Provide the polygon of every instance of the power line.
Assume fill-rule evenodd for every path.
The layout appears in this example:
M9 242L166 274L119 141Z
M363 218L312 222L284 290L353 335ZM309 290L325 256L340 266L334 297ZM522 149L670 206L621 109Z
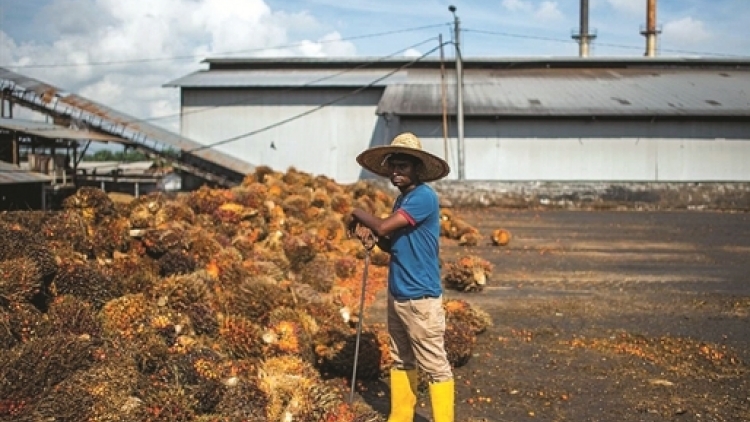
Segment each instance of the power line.
M573 43L578 43L574 40L521 34L493 31L469 29L467 27L464 32L472 32L482 34L501 36L515 38L554 42L570 44ZM663 52L697 55L723 57L747 57L747 55L742 55L725 53L705 52L677 49L660 48L659 50ZM611 43L604 43L596 41L595 45L602 46L624 49L640 50L644 47L638 46Z
M383 76L378 78L363 86L351 92L327 102L306 111L261 128L236 136L220 141L212 143L183 152L190 153L211 148L240 140L275 128L299 119L345 99L355 95L366 89L370 88L377 83L410 66L423 59L440 48L447 43L443 43L411 61L397 68Z
M357 94L364 90L421 60L441 47L439 44L438 46L394 70L389 72L366 85L333 100L307 111L264 128L226 140L184 151L182 153L189 153L206 149L223 144L228 143L266 131L305 116ZM418 47L435 39L438 37L432 37L418 43L408 46L388 55L366 63L308 82L301 86L295 87L280 91L282 93L297 90L324 80L331 79L346 73L357 70L388 59L410 49ZM194 111L200 112L224 106L215 106L208 108ZM12 170L5 172L16 172L21 173L26 171L19 169L18 171ZM118 165L126 161L120 160L112 162ZM128 122L129 123L149 120L153 119L144 119Z
M192 55L176 56L156 58L149 58L80 63L57 63L35 64L11 66L3 65L1 66L10 69L56 68L67 67L96 66L103 66L157 62L187 60L205 56L205 53L200 55ZM324 44L372 38L409 32L419 31L444 26L444 23L415 27L353 36L339 39L323 40L314 42L318 44ZM291 48L306 45L310 41L305 41L296 43L229 52L216 53L215 56L227 56L269 51L280 49Z
M368 67L376 63L379 63L412 49L420 46L436 39L436 37L432 37L399 50L390 54L354 67L350 68L306 82L302 85L291 87L277 91L273 95L285 93L309 87L313 85L327 80L332 79L350 72ZM269 95L262 94L243 98L235 102L228 103L220 106L211 106L185 112L134 120L127 123L146 122L160 120L194 114L212 110L221 107L241 104L249 98L258 99L264 98Z

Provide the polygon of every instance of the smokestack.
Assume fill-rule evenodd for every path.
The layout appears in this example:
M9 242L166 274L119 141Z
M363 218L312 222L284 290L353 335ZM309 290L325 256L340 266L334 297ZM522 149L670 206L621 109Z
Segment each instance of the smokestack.
M657 36L660 32L657 28L656 8L657 10L656 0L647 0L647 20L645 29L640 32L646 37L646 49L645 56L650 57L655 57L656 55Z
M597 36L589 33L589 4L588 0L581 0L580 7L580 25L579 32L572 35L572 38L579 43L579 57L589 57L589 52L590 44Z

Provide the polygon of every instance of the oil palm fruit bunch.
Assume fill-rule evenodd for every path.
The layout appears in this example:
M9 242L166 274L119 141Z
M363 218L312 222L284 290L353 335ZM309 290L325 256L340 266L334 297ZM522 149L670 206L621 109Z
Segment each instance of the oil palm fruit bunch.
M82 370L86 370L102 359L100 352L103 345L101 341L91 338L58 334L33 339L9 350L0 351L0 377L3 381L0 385L0 397L7 400L19 399L31 400L42 397L50 389L76 372ZM54 352L55 359L50 359L50 354Z
M188 237L186 234L187 228L184 223L176 222L172 222L147 230L144 234L141 240L146 249L146 252L152 257L157 258L172 249L189 249L189 244L187 243Z
M93 226L88 229L90 233L89 237L93 255L98 258L107 259L112 258L115 252L127 252L130 245L130 223L127 218L114 216L105 218Z
M53 287L57 294L69 294L90 302L96 309L100 309L107 301L120 297L123 293L122 286L119 279L105 275L99 268L95 261L68 261L60 264L59 269L53 281Z
M471 326L463 321L453 320L446 323L445 340L445 347L448 359L453 368L457 368L466 364L472 356L476 340L476 336Z
M135 340L142 335L146 335L143 328L148 327L151 317L155 312L155 305L150 301L146 297L143 293L138 293L134 294L127 294L107 302L99 312L99 316L102 322L102 328L107 336L129 340Z
M242 359L247 358L258 358L262 356L262 338L263 332L262 327L249 319L239 315L234 315L230 314L222 317L219 321L218 338L223 343L234 358Z
M74 251L88 256L93 253L92 240L90 239L86 223L83 217L79 214L71 210L63 210L54 213L44 220L43 225L38 233L41 233L50 249L57 251L70 248Z
M196 404L194 399L187 389L179 385L172 384L168 384L160 388L150 390L148 394L141 398L142 403L135 411L133 420L148 422L187 421L191 421L195 419L198 413L195 410Z
M282 320L277 320L269 323L264 331L262 337L264 344L264 356L268 357L272 356L289 355L298 356L310 362L313 362L313 353L310 338L304 326L299 322L292 319L286 319Z
M128 359L121 359L93 365L91 368L75 372L58 384L34 406L33 416L35 420L100 420L125 422L133 418L132 410L125 405L133 399L137 380L139 375L134 362Z
M482 291L485 286L493 268L491 263L475 255L466 255L454 262L449 262L444 265L444 270L443 281L446 287L456 290L467 292L468 291Z
M212 189L205 185L198 189L189 193L185 199L185 203L197 214L201 214L212 215L222 204L232 201L232 196L231 192L226 190Z
M315 338L315 349L318 366L322 373L345 377L352 375L356 344L356 332L332 330L323 333ZM366 329L361 332L357 371L357 377L361 379L377 379L383 372L380 340L376 332L371 329Z
M101 321L97 317L96 311L90 303L74 296L70 295L59 295L51 302L47 311L47 315L52 333L67 334L81 336L100 337L102 333Z
M267 415L268 397L267 393L262 390L256 377L244 377L241 376L233 378L231 382L224 382L224 393L214 409L214 414L218 415L219 419L208 419L206 420L233 421L262 422L270 420Z
M229 312L238 314L256 321L261 324L265 324L273 310L280 307L295 307L295 297L287 290L278 285L251 278L245 278L227 294L224 305Z
M479 307L475 305L470 305L467 301L459 299L445 299L443 303L443 307L445 311L447 321L459 321L467 324L475 334L480 334L485 332L487 328L494 324L490 315Z
M461 235L458 239L458 244L462 246L475 246L479 245L482 240L482 236L478 230L471 230Z
M262 210L263 204L268 194L268 186L253 180L247 183L244 183L239 186L231 188L231 190L236 202L248 208Z
M296 218L302 221L307 221L306 212L311 206L311 199L309 194L305 195L302 194L288 195L280 204L286 216Z
M0 238L3 240L0 243L0 261L17 258L25 257L31 259L37 266L43 280L49 280L58 272L57 263L54 254L49 250L40 234L32 232L17 224L10 225L4 223L0 223Z
M298 270L304 265L313 259L317 252L314 246L314 238L308 233L303 233L297 236L293 235L285 236L282 240L283 250L288 259L293 270Z
M218 323L218 315L208 304L202 303L192 303L186 308L185 312L189 319L194 332L198 335L205 335L211 337L215 337L218 333L219 324Z
M173 249L168 251L158 259L159 271L159 275L163 277L174 275L185 274L191 273L195 270L196 264L194 257L185 251L180 249Z
M130 253L124 254L114 254L113 260L107 260L99 264L99 270L107 277L119 279L124 294L131 293L146 292L150 291L159 278L160 265L158 261L148 256L144 251L140 253L131 249Z
M318 371L308 362L294 356L280 356L267 359L263 362L260 371L260 388L268 394L267 414L269 420L283 420L318 421L337 402L338 396L337 392L321 381Z
M27 343L36 339L47 336L50 332L50 326L44 314L32 304L23 302L14 302L0 301L0 349L10 349L15 346L22 343Z
M327 256L320 254L315 256L312 260L304 264L297 274L297 281L308 284L318 291L324 293L330 292L335 282L335 269L334 262Z
M82 187L72 195L64 199L62 204L64 209L72 210L80 214L83 218L87 225L92 225L108 217L116 215L115 207L113 202L106 193L99 189L92 187Z
M31 259L27 257L21 257L12 259L0 261L0 298L10 301L23 302L30 302L44 289L44 285L41 273L36 263Z

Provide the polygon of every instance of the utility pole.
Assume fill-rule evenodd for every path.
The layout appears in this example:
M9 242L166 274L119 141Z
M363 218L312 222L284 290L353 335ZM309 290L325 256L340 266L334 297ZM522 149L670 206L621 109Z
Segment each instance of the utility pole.
M465 180L464 167L464 121L463 98L463 79L462 56L460 48L460 20L456 14L456 7L452 5L448 8L454 17L454 38L457 82L456 80L457 92L457 129L458 143L457 147L458 169L458 180Z
M449 148L448 143L448 128L447 105L447 98L445 82L445 66L443 42L443 38L442 34L439 34L440 53L441 87L442 111L442 122L444 146L444 158L447 162L449 156L448 152Z

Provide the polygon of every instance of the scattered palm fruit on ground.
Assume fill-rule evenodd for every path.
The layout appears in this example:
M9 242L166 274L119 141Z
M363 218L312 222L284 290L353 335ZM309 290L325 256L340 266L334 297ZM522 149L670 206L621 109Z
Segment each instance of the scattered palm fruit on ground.
M383 419L364 402L345 400L352 374L360 303L364 303L364 315L386 286L389 255L377 249L373 254L367 283L363 292L364 249L358 240L347 238L346 229L352 207L362 207L377 215L388 215L394 196L365 181L346 186L290 168L285 174L262 166L235 187L228 189L201 188L193 192L170 195L155 193L115 203L108 194L94 188L83 188L63 201L62 211L0 213L0 373L0 421L76 420L143 421L263 421L274 420L352 422ZM381 324L363 325L358 358L358 379L382 378L391 364L386 330ZM472 339L486 322L466 304L446 307L451 329L447 337L452 358L459 365L469 359Z
M504 246L508 245L511 239L511 234L508 230L502 229L497 229L492 231L491 236L492 244L496 246Z
M482 291L486 284L493 269L492 263L475 255L466 255L453 262L448 262L444 264L444 272L443 279L444 285L448 288L465 292L472 291Z
M440 213L440 230L441 236L458 241L458 245L467 246L478 246L483 237L477 228L472 226L455 214L449 209L445 208L441 208Z

